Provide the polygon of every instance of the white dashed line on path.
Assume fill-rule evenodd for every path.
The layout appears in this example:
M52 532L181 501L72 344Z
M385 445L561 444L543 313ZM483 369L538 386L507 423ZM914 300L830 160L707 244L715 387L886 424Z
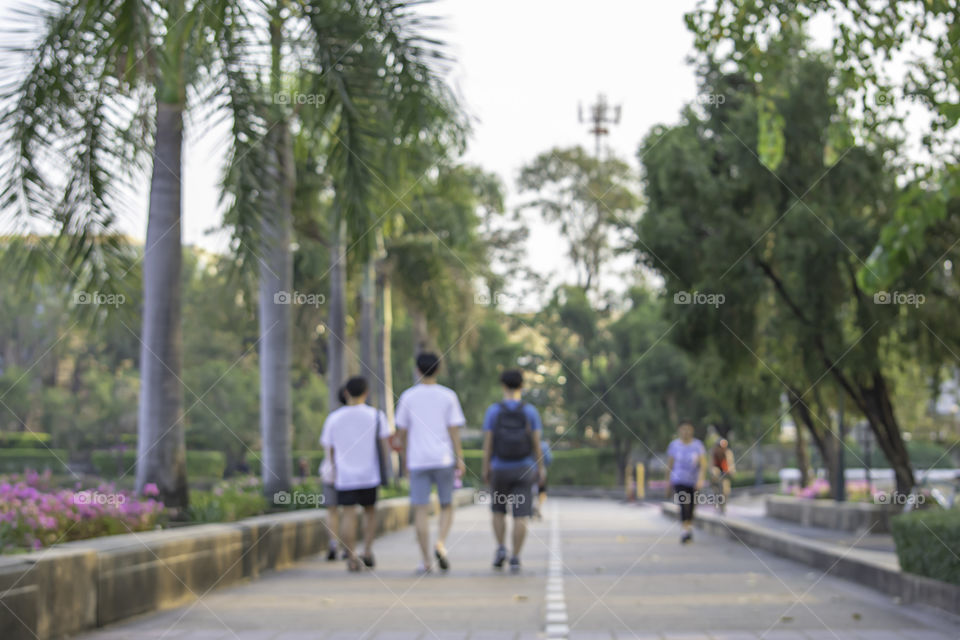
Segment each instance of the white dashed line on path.
M563 587L563 567L558 508L554 502L551 511L551 522L549 544L549 552L548 575L546 586L545 628L546 637L552 640L565 640L569 633L568 618Z

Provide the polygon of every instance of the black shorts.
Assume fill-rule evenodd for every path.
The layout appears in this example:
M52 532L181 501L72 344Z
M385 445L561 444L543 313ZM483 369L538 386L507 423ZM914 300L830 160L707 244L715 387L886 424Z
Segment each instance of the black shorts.
M532 516L534 495L533 488L537 480L537 468L532 466L513 469L497 469L491 470L491 493L490 498L491 510L495 513L506 513L509 504L513 517L528 517Z
M374 505L377 499L378 487L374 487L348 490L337 490L337 506L349 506L358 505L366 507Z

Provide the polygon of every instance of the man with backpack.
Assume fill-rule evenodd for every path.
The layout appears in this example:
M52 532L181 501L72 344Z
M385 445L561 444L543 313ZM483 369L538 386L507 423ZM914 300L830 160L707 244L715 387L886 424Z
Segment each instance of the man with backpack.
M520 552L525 538L528 520L533 510L534 486L545 480L545 469L540 442L542 426L537 409L522 400L523 374L521 370L513 369L503 372L500 378L504 394L504 401L491 405L484 418L483 471L484 480L491 489L490 500L497 546L493 567L500 570L507 558L507 551L504 543L506 534L506 512L509 504L513 517L512 552L509 563L512 572L520 571Z

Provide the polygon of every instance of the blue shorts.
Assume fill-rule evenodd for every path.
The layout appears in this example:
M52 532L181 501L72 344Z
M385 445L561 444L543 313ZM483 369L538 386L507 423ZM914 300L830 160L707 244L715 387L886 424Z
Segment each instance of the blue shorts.
M429 504L432 485L436 485L440 505L445 507L451 504L455 475L455 467L451 467L413 470L409 470L410 500L411 505L424 505Z

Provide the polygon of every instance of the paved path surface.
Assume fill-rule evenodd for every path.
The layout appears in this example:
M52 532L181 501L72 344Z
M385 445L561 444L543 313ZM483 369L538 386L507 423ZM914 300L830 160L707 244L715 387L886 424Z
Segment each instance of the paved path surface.
M114 640L139 638L271 640L363 638L382 640L510 639L559 637L580 638L696 639L861 640L943 640L960 638L959 620L926 608L900 606L878 593L780 558L698 532L693 546L678 545L679 525L661 516L658 508L623 505L608 501L553 499L545 521L533 524L520 575L498 574L489 569L492 547L487 510L478 506L458 510L449 547L454 569L447 575L413 576L417 559L411 529L391 534L377 541L378 569L365 575L347 574L341 564L314 559L248 584L213 591L193 605L150 615L84 635L84 640Z

